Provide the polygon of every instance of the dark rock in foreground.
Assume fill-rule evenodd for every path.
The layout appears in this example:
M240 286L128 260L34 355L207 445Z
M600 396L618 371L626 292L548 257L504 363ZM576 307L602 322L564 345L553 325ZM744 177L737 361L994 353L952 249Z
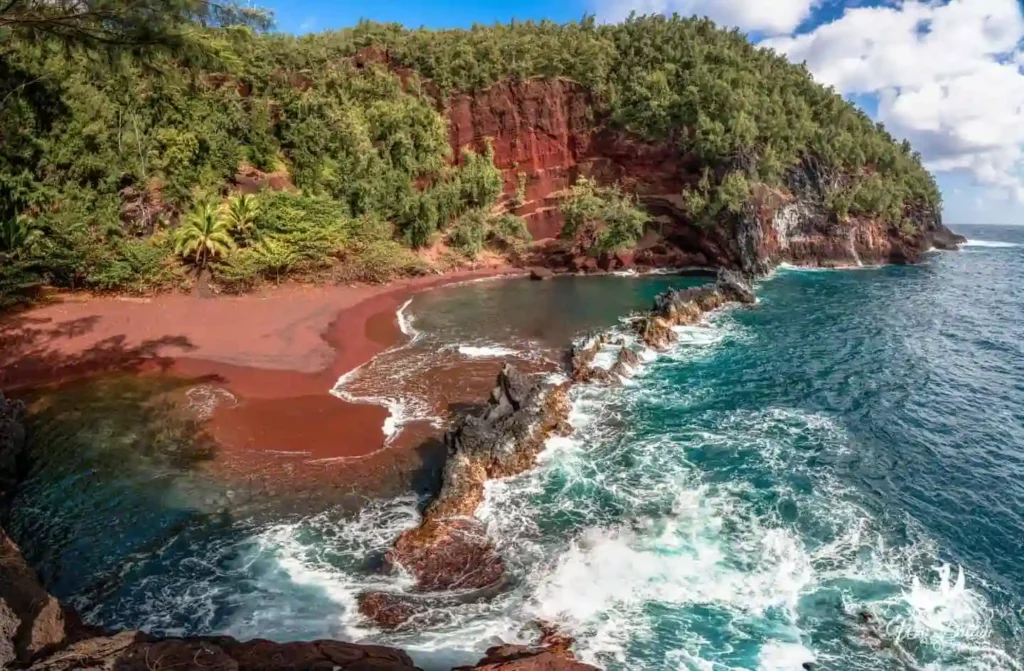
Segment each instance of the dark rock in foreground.
M515 475L531 468L547 437L564 429L569 408L564 388L545 392L540 385L507 364L500 373L486 407L480 414L463 418L445 437L448 453L440 493L427 509L421 526L402 533L386 556L386 565L396 571L399 567L415 576L415 594L406 595L378 592L363 595L360 599L361 612L382 626L393 627L401 625L417 614L458 602L472 601L494 593L506 585L506 567L484 526L472 516L482 500L487 480Z
M316 669L344 671L413 671L417 669L407 654L400 650L383 646L361 645L330 641L282 643L260 640L240 642L228 637L191 638L185 639L153 637L139 632L125 632L109 636L90 638L76 642L29 667L33 671L69 671L73 669L98 669L113 671L187 670L192 671L277 671L305 669Z
M485 657L472 667L457 667L456 671L513 671L598 671L597 667L579 662L563 651L542 647L535 647L519 645L502 645L488 649Z

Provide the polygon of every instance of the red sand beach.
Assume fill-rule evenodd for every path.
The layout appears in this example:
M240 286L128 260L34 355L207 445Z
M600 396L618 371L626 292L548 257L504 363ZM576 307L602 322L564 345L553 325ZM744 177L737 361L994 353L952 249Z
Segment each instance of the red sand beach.
M517 273L512 269L486 269L404 280L381 286L282 286L243 296L205 298L181 295L135 298L64 296L51 304L0 318L0 389L7 391L54 384L96 373L127 370L200 379L231 392L238 402L217 408L207 425L213 437L228 452L300 451L315 459L365 456L382 448L384 437L381 428L388 412L382 407L347 403L328 394L339 377L402 339L395 312L411 294L434 287L477 278Z

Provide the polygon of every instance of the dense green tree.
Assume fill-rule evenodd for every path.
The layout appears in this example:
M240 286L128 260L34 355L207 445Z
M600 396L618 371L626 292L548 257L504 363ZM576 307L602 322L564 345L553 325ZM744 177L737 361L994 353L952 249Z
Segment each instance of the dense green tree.
M562 236L574 242L583 252L594 254L613 252L633 247L643 236L649 217L637 204L634 198L622 194L617 187L603 188L591 179L581 176L573 186L570 192L561 202L560 208L565 218Z
M243 25L260 29L269 29L272 19L268 12L227 0L216 2L209 0L0 0L0 38L6 34L29 39L55 39L69 46L85 46L106 49L167 47L181 49L189 46L196 36L196 27Z
M19 217L0 221L0 252L12 257L29 251L29 247L39 239L41 233L38 229L33 227L32 222L25 217Z

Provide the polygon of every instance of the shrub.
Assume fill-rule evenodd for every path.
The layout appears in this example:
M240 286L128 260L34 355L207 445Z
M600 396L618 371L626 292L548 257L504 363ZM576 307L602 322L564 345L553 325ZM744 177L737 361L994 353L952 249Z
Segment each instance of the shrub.
M623 195L617 187L607 188L599 187L594 180L581 176L561 203L560 208L565 218L562 237L572 240L584 253L597 254L631 248L642 238L650 218L637 204L634 197Z
M483 249L488 234L488 222L486 214L477 208L467 212L461 216L449 232L449 241L452 247L459 251L468 258L475 258Z

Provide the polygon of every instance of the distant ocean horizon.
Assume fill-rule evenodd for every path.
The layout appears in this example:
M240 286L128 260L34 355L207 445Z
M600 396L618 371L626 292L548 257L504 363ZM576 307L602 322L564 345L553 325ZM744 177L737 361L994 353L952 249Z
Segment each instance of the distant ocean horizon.
M551 439L534 471L489 485L480 511L515 576L512 588L492 601L460 607L419 631L381 633L358 616L355 599L363 590L405 588L403 579L377 573L379 557L402 530L418 523L417 494L368 502L358 514L330 508L314 515L263 511L259 515L197 504L214 486L160 461L160 487L154 487L154 461L107 464L101 434L88 438L100 447L67 466L67 451L54 442L49 467L45 445L15 508L14 529L35 540L25 551L92 623L178 634L222 633L287 641L331 637L401 645L427 670L473 661L498 640L528 640L523 627L542 618L575 636L578 656L605 669L798 670L807 662L829 669L1024 670L1024 282L1024 226L949 225L970 239L961 252L933 252L922 265L829 271L782 268L757 284L758 304L719 310L698 326L679 328L679 343L665 353L646 352L637 373L621 385L574 387L571 437ZM407 421L434 421L433 371L491 376L502 360L554 376L556 353L571 340L605 329L627 334L619 319L667 288L702 284L702 278L658 276L492 281L449 287L416 296L399 314L410 342L340 383L335 391L390 403L392 433Z

